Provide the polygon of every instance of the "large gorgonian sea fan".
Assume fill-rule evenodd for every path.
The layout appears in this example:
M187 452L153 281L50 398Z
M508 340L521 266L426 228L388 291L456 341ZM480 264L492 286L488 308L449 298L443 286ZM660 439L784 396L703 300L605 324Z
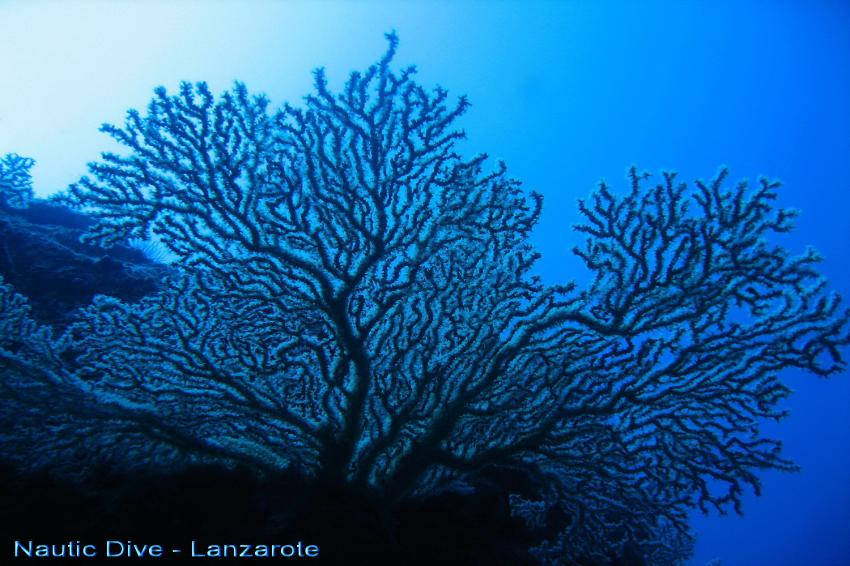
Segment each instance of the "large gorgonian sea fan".
M100 296L60 339L36 333L1 346L0 358L11 400L2 410L17 417L2 439L8 455L22 438L46 449L37 453L55 463L82 449L127 462L172 463L202 459L245 463L270 473L290 469L325 480L372 487L392 501L474 483L483 470L505 467L527 475L538 493L511 497L516 514L532 524L560 518L562 532L535 550L542 561L560 563L607 558L629 544L654 564L677 563L688 553L687 514L692 507L738 510L745 485L759 489L758 469L792 469L776 442L759 436L759 420L783 416L777 403L789 393L776 374L793 366L826 376L843 368L840 347L848 343L848 317L815 269L816 253L796 257L766 241L770 233L790 230L792 213L773 207L777 184L763 179L757 188L724 189L726 171L691 190L669 173L654 187L646 174L630 171L631 192L618 198L604 184L582 208L587 243L576 251L596 277L587 289L544 285L529 273L538 255L527 240L540 212L541 198L507 176L503 164L484 174L485 155L465 161L454 146L463 134L452 128L468 103L450 104L445 90L427 91L413 81L414 69L390 70L398 40L392 34L387 54L364 73L353 73L340 94L332 94L320 69L303 107L269 113L267 98L250 96L242 84L217 99L204 84L183 84L177 96L158 88L145 116L130 110L124 127L103 126L128 151L104 156L65 198L97 219L88 238L104 244L154 237L175 259L171 283L135 305ZM4 315L13 325L29 324L22 300L4 285ZM50 427L39 426L48 407Z

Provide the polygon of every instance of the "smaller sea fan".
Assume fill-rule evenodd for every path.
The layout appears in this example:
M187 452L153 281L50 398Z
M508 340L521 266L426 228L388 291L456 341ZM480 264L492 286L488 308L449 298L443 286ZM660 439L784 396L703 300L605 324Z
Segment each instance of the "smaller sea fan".
M33 197L32 183L30 170L35 163L33 159L11 153L0 159L0 201L11 207L20 208L26 208Z

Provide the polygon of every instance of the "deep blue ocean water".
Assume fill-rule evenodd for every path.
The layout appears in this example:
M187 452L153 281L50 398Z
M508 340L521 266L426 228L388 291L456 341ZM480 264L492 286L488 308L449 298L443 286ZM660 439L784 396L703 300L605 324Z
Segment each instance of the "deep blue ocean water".
M462 147L470 154L482 151L505 161L511 174L544 195L544 212L532 239L544 256L537 267L545 282L583 281L582 265L568 251L582 239L568 227L578 220L577 199L587 196L601 178L624 191L629 165L656 172L675 169L685 181L710 178L722 164L730 168L732 180L763 175L783 181L780 205L801 209L796 230L781 241L793 251L812 245L824 255L822 269L834 288L850 300L850 192L850 3L835 1L789 2L460 2L176 3L33 3L12 1L0 4L0 49L3 87L0 91L0 155L12 151L35 158L34 187L41 197L61 189L85 172L83 165L111 146L97 129L102 121L120 122L126 108L143 108L156 84L175 89L179 80L206 80L218 92L237 79L270 96L273 105L297 100L310 89L312 67L325 66L332 86L339 86L350 70L364 68L385 50L384 32L395 29L400 39L397 65L416 63L423 84L444 86L453 95L467 94L473 105L461 122L469 137ZM718 557L724 565L850 565L850 380L845 373L825 380L788 371L783 377L796 391L787 402L791 417L764 430L785 442L785 454L802 466L797 474L764 473L763 496L746 498L743 517L693 516L699 539L691 564L701 566Z

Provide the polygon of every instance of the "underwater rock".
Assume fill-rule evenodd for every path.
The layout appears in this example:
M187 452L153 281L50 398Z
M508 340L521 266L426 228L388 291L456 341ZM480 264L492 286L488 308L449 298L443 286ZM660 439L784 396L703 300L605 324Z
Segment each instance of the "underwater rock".
M93 222L87 217L64 206L44 201L32 201L27 208L0 207L0 276L29 299L33 316L40 322L63 326L69 322L71 313L76 309L89 304L95 295L102 294L133 301L157 290L159 281L169 268L152 262L141 252L128 246L117 246L107 249L91 244L81 243L80 237Z

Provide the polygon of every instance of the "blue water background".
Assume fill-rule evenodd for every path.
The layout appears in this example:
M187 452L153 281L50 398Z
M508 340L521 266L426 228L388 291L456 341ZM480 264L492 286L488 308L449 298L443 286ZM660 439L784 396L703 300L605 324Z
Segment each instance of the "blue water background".
M463 149L505 160L514 176L545 196L545 209L533 240L544 255L538 269L546 281L585 280L581 265L568 251L581 240L568 226L579 220L575 203L601 179L622 190L628 165L650 170L675 169L685 181L712 176L721 164L730 167L732 180L767 175L784 181L780 204L802 210L795 232L781 241L796 252L811 244L825 256L823 271L838 291L850 295L850 2L802 2L259 2L0 2L0 153L13 151L36 158L35 189L41 197L62 188L84 173L84 164L112 146L96 129L102 121L120 122L127 107L143 108L158 83L174 90L180 80L206 80L218 92L240 78L253 91L267 92L274 104L297 101L309 91L312 67L325 65L333 87L340 85L348 72L374 62L386 48L383 33L394 28L400 36L399 65L417 63L421 82L470 96L472 107L461 123L470 136ZM804 468L798 474L764 473L764 496L745 498L745 517L694 517L699 539L693 566L719 557L724 565L850 565L850 375L838 375L826 381L790 372L784 376L797 392L788 402L792 417L764 430L784 440L787 454Z

